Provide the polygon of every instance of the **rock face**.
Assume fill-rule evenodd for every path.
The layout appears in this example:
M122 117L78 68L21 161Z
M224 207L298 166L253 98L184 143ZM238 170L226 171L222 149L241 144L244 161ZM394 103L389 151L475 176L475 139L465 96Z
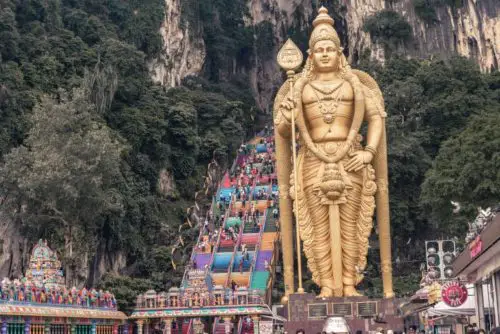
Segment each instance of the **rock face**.
M500 60L500 3L495 0L463 0L463 7L454 9L448 6L441 6L436 8L437 22L431 25L425 23L416 15L412 0L394 1L393 9L403 15L413 28L413 40L407 51L410 56L422 58L427 58L431 55L438 55L446 57L456 53L475 60L484 71L489 71L499 68Z
M384 62L385 53L382 46L374 42L363 28L366 18L381 10L390 9L397 11L412 25L413 39L401 50L411 57L428 58L432 55L447 57L457 53L475 60L485 72L500 67L500 2L496 0L463 0L461 8L453 8L444 5L436 8L437 23L428 24L421 20L415 12L413 0L386 1L382 0L339 0L340 10L337 14L336 27L343 40L351 62L355 62L360 54L367 49L371 49L371 58ZM271 24L274 48L263 56L256 52L248 70L251 85L258 107L268 111L277 88L283 81L283 76L275 60L278 49L287 38L287 31L292 26L300 30L310 32L309 23L315 14L313 10L313 0L248 0L247 5L250 14L246 21L247 27L257 27L265 22ZM165 0L165 18L160 30L164 44L160 57L149 61L152 80L168 87L178 86L184 77L202 72L206 55L203 33L183 19L181 11L181 0ZM6 276L17 277L23 272L32 244L21 233L20 226L5 215L0 215L0 278ZM81 285L86 281L95 282L107 271L119 272L126 267L126 255L120 252L113 253L108 251L105 243L99 243L95 255L81 254L74 265L66 268L67 278L72 284ZM158 188L166 197L175 196L176 191L172 176L164 170L160 173ZM255 52L260 42L255 33L253 47Z
M364 21L368 17L386 8L384 0L354 0L348 1L344 0L343 2L346 7L346 15L345 15L347 27L346 31L343 32L347 34L347 47L350 62L355 61L362 52L367 49L371 49L371 58L379 61L383 63L385 60L385 56L383 47L372 40L369 34L363 30Z
M174 174L170 172L166 169L162 169L159 173L158 184L158 191L166 197L169 198L173 198L177 197L177 191L175 181L173 175Z
M100 241L95 254L91 259L87 251L76 251L73 260L63 260L64 269L66 276L66 285L82 287L84 284L91 286L100 279L102 275L108 272L118 273L126 267L126 257L123 251L117 251L111 252L106 249L105 241ZM0 280L5 277L14 278L18 278L25 274L27 268L30 255L35 242L27 239L22 233L20 223L13 220L12 217L0 211L0 234L2 237L0 240ZM60 258L64 258L64 254L59 254Z
M494 69L498 69L500 61L500 4L494 0L465 0L462 8L454 9L448 6L436 7L437 22L433 24L426 24L416 13L412 0L404 0L387 3L383 0L353 0L351 1L344 1L347 8L347 32L349 39L349 55L351 61L356 60L356 55L360 54L364 49L369 48L372 52L372 58L384 62L385 56L383 48L372 41L368 33L363 31L363 23L368 16L385 9L391 9L402 15L412 27L413 38L405 47L404 51L408 56L418 58L427 58L434 56L448 57L456 53L474 59L485 72Z
M484 71L498 69L500 61L500 3L496 0L463 0L463 4L459 9L444 5L436 7L437 22L433 24L426 24L415 12L413 0L388 1L384 0L340 0L338 7L342 9L340 14L344 19L338 34L347 35L346 50L351 62L355 62L364 50L370 49L372 58L384 62L385 54L383 47L371 39L369 34L362 29L366 18L381 10L391 9L402 15L412 27L414 37L401 50L410 57L427 58L433 55L445 58L457 53L476 60ZM291 26L302 27L309 31L308 25L313 14L313 0L248 0L247 5L250 15L247 24L254 27L263 22L270 22L273 28L275 46L271 57L254 57L252 67L249 72L251 83L257 103L264 110L268 109L276 86L283 80L280 72L274 60L277 51L286 38L287 31ZM198 73L202 70L205 57L205 48L201 31L192 31L188 23L181 25L180 0L166 0L166 10L165 21L161 29L164 40L164 49L160 58L151 61L150 66L154 80L168 87L178 85L184 76Z
M286 32L292 24L305 28L313 13L311 5L309 0L290 1L286 0L249 0L248 5L251 19L246 24L256 26L265 22L270 22L272 26L274 39L272 43L276 46L271 54L271 57L254 57L253 61L253 65L250 71L250 82L258 106L263 110L270 112L269 108L276 89L283 81L282 74L276 60L276 55L279 48L285 41L287 37ZM294 22L294 17L293 15L296 11L300 12L302 18L300 22ZM255 44L259 43L255 35Z
M182 22L181 13L181 0L165 0L165 17L160 30L161 35L163 38L163 49L159 57L150 61L148 65L153 81L157 82L164 86L171 87L179 85L182 79L187 76L199 73L202 69L205 57L205 48L203 40L200 33L191 31L189 22Z

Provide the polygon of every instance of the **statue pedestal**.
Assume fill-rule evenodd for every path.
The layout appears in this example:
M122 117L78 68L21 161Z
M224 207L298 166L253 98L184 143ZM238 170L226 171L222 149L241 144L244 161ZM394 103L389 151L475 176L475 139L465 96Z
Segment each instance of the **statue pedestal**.
M379 329L398 331L404 331L404 326L403 317L399 315L398 308L399 301L393 298L389 299L361 297L342 297L316 298L316 295L311 293L306 293L302 294L290 294L288 304L284 307L285 315L289 321L285 323L285 330L289 333L295 333L299 329L304 329L306 333L321 333L326 317L339 316L344 317L347 321L353 334L360 330L364 333Z

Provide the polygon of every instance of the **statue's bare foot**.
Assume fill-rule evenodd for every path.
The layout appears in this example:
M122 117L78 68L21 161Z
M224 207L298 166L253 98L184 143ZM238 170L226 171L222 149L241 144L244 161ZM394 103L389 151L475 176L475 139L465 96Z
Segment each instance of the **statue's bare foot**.
M357 291L354 287L355 286L344 286L344 296L347 297L358 296L362 296L362 294Z
M327 287L322 287L321 290L320 295L319 293L318 298L331 297L333 296L333 290Z

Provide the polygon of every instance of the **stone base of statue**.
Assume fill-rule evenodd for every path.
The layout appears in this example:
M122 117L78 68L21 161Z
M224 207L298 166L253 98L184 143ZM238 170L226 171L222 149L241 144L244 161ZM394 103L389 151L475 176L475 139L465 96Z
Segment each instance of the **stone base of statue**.
M353 334L359 330L365 333L371 331L389 330L398 331L404 331L403 317L399 313L398 306L401 302L394 298L389 299L361 297L339 297L317 298L316 294L308 293L289 295L289 303L284 306L284 315L288 320L285 324L285 330L289 333L296 333L297 330L302 329L307 333L321 333L326 318L333 316L337 316L344 317L347 321Z

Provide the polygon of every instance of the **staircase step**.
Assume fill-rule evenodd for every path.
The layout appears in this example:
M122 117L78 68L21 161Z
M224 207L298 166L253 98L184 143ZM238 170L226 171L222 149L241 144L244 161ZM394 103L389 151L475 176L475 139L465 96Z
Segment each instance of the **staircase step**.
M274 218L272 210L274 209L270 208L267 211L265 229L264 227L264 232L276 232L277 230L275 222L277 218Z
M262 272L261 271L257 271L253 273L251 285L251 289L265 290L267 286L267 282L269 278L269 272L266 271Z
M273 256L273 252L271 251L260 251L258 254L255 269L257 271L264 271L268 270L265 265L266 260L267 261L269 266L271 265L271 260Z

